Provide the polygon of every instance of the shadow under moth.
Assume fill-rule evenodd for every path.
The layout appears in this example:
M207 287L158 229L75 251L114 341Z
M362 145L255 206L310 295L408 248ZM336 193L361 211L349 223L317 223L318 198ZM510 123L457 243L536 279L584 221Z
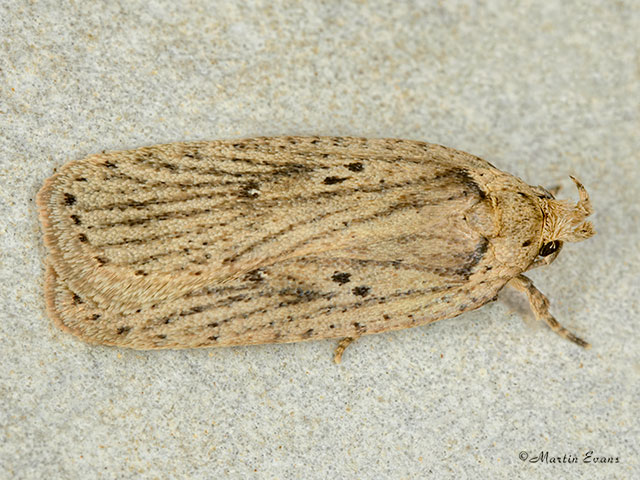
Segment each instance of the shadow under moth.
M409 140L336 137L275 137L222 141L175 143L93 155L67 164L45 182L37 198L48 254L45 292L48 313L56 325L88 342L140 349L170 349L243 345L341 338L334 359L339 362L346 346L358 336L423 325L473 310L493 300L506 284L527 294L533 313L556 333L586 348L588 344L562 327L550 313L548 300L522 272L553 262L565 241L579 241L594 235L592 224L584 220L593 212L584 186L573 177L581 199L574 205L558 200L544 188L530 186L475 156L443 146Z

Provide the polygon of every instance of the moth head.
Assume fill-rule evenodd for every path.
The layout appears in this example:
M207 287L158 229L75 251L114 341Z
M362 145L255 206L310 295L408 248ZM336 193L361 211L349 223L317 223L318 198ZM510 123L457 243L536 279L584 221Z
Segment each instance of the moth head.
M561 249L563 242L576 242L584 240L594 235L595 231L592 223L585 220L593 211L587 191L580 181L571 176L578 190L580 199L574 206L566 201L557 200L549 193L545 191L548 195L541 199L541 205L544 215L544 222L542 236L542 243L538 255L542 257L546 257L555 254Z

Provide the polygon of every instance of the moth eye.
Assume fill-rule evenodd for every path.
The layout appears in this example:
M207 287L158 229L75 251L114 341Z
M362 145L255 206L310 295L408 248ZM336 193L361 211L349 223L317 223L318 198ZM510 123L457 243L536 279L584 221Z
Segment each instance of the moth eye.
M544 257L549 255L557 251L560 247L561 246L561 242L557 240L553 241L545 244L541 247L538 255Z

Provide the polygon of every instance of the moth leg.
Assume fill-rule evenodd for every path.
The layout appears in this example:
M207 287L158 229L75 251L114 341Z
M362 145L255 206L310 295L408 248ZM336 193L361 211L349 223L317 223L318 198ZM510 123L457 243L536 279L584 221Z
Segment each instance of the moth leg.
M545 257L539 257L535 259L532 263L526 270L526 271L543 266L551 264L556 258L560 252L561 248L558 248L555 252Z
M523 275L519 275L509 281L508 284L515 289L525 293L527 296L531 307L537 319L545 322L554 332L584 348L590 348L590 344L572 333L559 324L557 320L553 317L549 311L549 300L534 286L532 281L527 277Z
M359 337L344 337L338 344L335 350L334 357L334 362L337 364L341 363L343 353L349 345L355 341Z

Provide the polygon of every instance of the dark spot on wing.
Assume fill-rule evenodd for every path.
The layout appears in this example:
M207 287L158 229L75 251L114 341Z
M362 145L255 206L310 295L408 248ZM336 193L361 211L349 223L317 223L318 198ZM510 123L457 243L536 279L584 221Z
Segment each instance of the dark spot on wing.
M350 278L351 274L349 273L345 273L337 272L337 271L332 275L331 279L340 285L350 282Z
M327 185L329 185L338 184L343 182L349 178L350 177L343 177L329 176L324 179L323 183Z
M245 198L255 198L259 196L260 192L259 193L260 184L255 181L250 181L241 187L239 194L240 197Z
M363 325L358 322L354 322L352 325L355 327L356 331L359 334L363 334L365 331L366 333L366 326Z
M76 202L76 197L73 195L69 193L65 193L64 196L64 201L65 205L70 206L74 205Z
M244 280L248 281L257 282L263 281L265 276L264 272L260 269L256 269L249 272L244 276Z
M179 315L181 317L188 316L193 314L200 313L209 309L209 307L204 305L198 305L200 306L195 306L185 311L180 312Z
M353 288L352 293L355 295L364 297L364 296L368 295L370 291L370 287L366 286L360 286Z

